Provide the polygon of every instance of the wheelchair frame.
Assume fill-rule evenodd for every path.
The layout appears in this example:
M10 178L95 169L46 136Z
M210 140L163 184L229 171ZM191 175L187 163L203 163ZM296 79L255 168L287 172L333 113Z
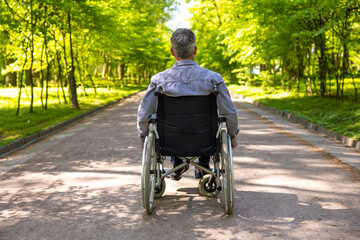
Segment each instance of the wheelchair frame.
M229 136L225 128L223 128L223 124L225 121L225 117L219 117L218 129L216 135L216 150L215 154L212 158L214 163L214 171L207 169L195 162L194 161L200 156L192 157L178 157L185 162L166 172L164 171L163 166L164 156L161 156L159 149L159 135L156 128L156 114L153 114L150 123L149 133L145 140L142 157L141 189L142 195L142 203L148 215L152 213L154 206L154 199L159 198L162 196L166 188L165 177L177 170L189 164L191 164L207 173L208 174L202 177L199 183L199 190L200 194L209 197L217 196L220 191L223 190L223 203L226 214L230 214L234 205L233 180L233 167L231 141Z

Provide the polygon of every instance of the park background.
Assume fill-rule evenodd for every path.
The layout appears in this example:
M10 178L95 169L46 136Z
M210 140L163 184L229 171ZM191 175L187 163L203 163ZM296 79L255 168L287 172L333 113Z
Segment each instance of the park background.
M233 0L194 0L190 1L154 0L1 0L0 8L0 147L14 140L40 131L55 124L135 92L146 88L152 75L172 66L174 60L170 53L169 39L173 30L179 27L189 27L196 33L198 49L196 60L201 66L220 73L231 91L249 97L262 103L294 114L319 125L360 141L360 107L359 103L360 73L360 1L340 0Z

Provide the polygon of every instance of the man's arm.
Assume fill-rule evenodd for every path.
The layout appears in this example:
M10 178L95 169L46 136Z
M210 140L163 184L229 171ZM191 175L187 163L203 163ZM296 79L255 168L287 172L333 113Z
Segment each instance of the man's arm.
M139 106L137 116L137 127L139 135L141 139L142 144L149 131L149 120L151 119L151 115L155 113L156 113L157 103L158 100L154 93L156 89L156 85L155 84L151 82L147 90L145 95L142 100Z
M232 147L236 147L236 136L239 130L238 126L237 111L237 110L234 104L231 99L230 94L223 80L217 85L218 90L217 103L219 111L219 114L225 117L226 118L226 122L228 133L229 134L232 141Z

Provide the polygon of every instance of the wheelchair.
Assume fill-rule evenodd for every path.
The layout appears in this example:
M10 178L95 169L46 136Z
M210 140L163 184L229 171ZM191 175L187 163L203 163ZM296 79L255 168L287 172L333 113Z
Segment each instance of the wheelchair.
M153 114L149 123L149 133L145 139L142 157L141 190L142 196L142 203L148 215L152 214L155 199L159 198L164 194L166 186L165 179L171 173L189 164L191 164L200 169L206 174L200 180L198 186L200 195L210 197L214 197L218 195L220 191L224 191L222 200L226 214L230 214L234 205L233 186L233 170L231 141L224 125L226 122L225 118L218 115L216 101L217 92L215 87L214 93L204 96L194 96L172 97L167 96L156 91L155 94L158 98L158 105L156 114ZM185 161L178 166L168 171L163 170L163 162L166 156L176 156ZM194 161L200 156L210 156L214 165L213 169L207 169Z

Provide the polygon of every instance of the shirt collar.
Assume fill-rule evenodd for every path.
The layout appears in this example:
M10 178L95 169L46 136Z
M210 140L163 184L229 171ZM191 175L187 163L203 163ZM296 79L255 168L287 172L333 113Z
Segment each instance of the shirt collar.
M188 59L182 59L184 60L180 60L174 63L173 67L176 66L192 65L197 65L198 67L198 62L197 64L194 60Z

